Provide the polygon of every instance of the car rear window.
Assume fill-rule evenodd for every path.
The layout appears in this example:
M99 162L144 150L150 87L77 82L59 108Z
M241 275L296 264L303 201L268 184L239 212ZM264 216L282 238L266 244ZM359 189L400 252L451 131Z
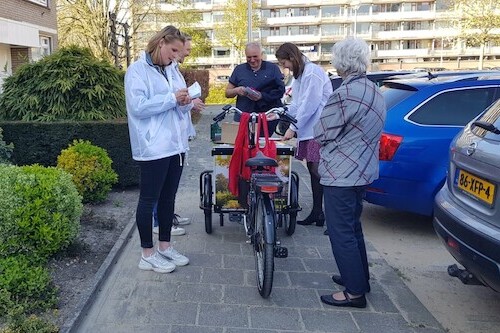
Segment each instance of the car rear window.
M498 129L500 129L500 99L498 99L492 106L488 108L485 112L478 120L490 123L494 125ZM472 126L471 129L474 134L480 137L496 141L500 141L500 135L492 132L481 128L477 126Z
M386 85L383 85L380 89L384 98L386 105L388 111L390 109L394 106L410 96L416 93L416 91L414 90L406 89L392 88Z
M450 90L434 96L414 111L408 118L409 120L422 125L437 125L464 126L482 112L488 106L492 103L495 95L495 87L475 87L473 88Z

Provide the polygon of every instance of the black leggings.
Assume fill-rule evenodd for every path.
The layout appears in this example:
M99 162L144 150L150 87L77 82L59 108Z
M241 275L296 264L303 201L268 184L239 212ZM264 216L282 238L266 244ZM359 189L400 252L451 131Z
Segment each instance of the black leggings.
M323 208L322 210L323 202L323 187L320 183L320 176L318 170L319 162L307 162L307 166L310 176L311 182L311 186L313 201L313 206L312 210L311 215L316 217L323 213Z
M169 242L171 237L171 229L174 216L174 210L175 198L179 184L183 168L184 154L180 154L156 160L139 162L141 182L140 183L140 194L136 214L136 222L140 237L142 248L153 248L152 231L152 218L153 208L156 202L158 202L158 206L157 210L159 226L159 240Z

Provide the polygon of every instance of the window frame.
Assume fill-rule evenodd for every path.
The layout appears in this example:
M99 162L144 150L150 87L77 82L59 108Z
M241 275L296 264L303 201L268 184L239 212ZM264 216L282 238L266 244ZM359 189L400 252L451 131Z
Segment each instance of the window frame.
M427 127L462 127L466 126L468 122L472 119L476 117L483 112L485 108L481 109L478 113L463 124L436 124L421 122L417 121L412 118L415 114L425 106L434 101L439 96L450 93L460 91L468 90L489 89L493 89L493 100L498 94L498 85L491 83L492 84L470 86L444 89L438 92L433 94L420 103L404 116L404 120L410 123L418 126ZM492 103L491 101L486 105L490 105ZM448 96L447 100L450 100Z

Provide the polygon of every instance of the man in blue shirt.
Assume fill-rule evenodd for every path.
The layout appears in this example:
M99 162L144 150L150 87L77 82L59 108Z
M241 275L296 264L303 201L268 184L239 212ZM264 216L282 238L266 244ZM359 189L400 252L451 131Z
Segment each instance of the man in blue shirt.
M226 97L231 98L236 97L236 107L245 112L264 112L274 107L282 106L281 98L283 97L285 87L282 73L277 65L267 61L262 60L262 50L260 44L255 42L251 42L246 45L245 52L247 62L236 66L230 77L225 93ZM269 131L270 135L273 133L278 121L276 120L269 122ZM234 120L239 121L241 115L235 114ZM253 89L253 92L248 89Z

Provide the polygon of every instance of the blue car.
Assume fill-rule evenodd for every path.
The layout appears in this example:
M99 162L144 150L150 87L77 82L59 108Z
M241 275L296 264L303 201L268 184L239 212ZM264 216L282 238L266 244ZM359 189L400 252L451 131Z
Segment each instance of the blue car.
M500 96L500 72L487 72L483 74L468 74L433 78L401 79L388 81L381 87L387 106L387 117L380 143L380 177L368 188L365 200L371 203L397 210L406 211L428 216L432 216L435 195L445 183L446 171L449 163L448 150L451 141L464 126Z

